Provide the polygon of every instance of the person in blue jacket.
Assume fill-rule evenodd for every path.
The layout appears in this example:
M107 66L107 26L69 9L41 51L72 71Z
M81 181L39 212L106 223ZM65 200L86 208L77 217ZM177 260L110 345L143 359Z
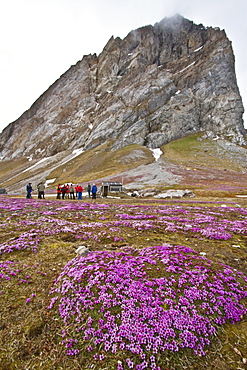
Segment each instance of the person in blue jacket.
M91 189L92 197L92 199L96 199L97 187L94 183Z
M27 193L26 198L31 198L32 197L31 194L33 189L32 188L32 183L28 183L26 187L26 189Z

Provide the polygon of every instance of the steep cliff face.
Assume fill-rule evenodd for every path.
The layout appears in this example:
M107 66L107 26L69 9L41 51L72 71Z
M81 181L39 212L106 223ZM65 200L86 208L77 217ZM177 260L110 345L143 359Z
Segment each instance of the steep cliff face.
M159 23L132 31L123 39L111 37L100 56L90 55L86 56L57 80L18 120L10 124L0 135L0 156L5 159L26 156L34 158L53 155L66 149L90 149L109 141L113 150L135 143L152 148L158 147L173 140L195 132L210 131L228 138L241 145L245 143L244 137L245 133L242 119L243 107L236 80L233 51L230 42L222 30L196 25L192 22L178 15L169 19L165 18Z

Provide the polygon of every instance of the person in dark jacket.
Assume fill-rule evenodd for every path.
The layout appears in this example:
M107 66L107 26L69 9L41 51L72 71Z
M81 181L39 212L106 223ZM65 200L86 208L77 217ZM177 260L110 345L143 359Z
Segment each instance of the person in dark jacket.
M61 185L59 184L58 183L57 190L57 199L60 199L62 191Z
M28 183L26 187L26 189L27 193L26 198L31 198L32 197L31 194L33 189L32 188L32 183Z
M89 199L91 195L91 185L89 182L87 188L88 195Z
M94 183L91 190L92 195L92 199L96 199L97 187Z

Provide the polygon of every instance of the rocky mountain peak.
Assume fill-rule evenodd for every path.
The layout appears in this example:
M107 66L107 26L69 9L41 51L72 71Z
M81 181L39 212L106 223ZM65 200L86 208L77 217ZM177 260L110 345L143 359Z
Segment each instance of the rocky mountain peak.
M111 37L100 55L88 55L67 71L18 119L5 128L0 136L0 156L5 159L27 156L34 158L51 156L67 149L92 149L108 141L113 151L134 143L151 148L155 148L192 133L203 131L209 131L222 136L240 145L245 144L245 131L242 118L243 106L236 81L234 56L231 44L223 30L195 24L179 15L169 18L165 18L153 26L149 25L130 32L124 39Z

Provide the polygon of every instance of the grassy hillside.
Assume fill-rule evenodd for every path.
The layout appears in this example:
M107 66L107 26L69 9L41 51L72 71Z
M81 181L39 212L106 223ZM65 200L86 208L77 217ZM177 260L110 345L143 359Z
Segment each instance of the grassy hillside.
M225 169L231 171L241 172L246 169L245 163L241 163L235 153L226 148L222 147L217 140L206 139L202 139L203 134L194 134L171 142L162 147L163 152L165 157L170 159L175 163L186 166L192 166L196 168L206 167L215 169L224 170Z
M109 145L105 144L85 152L64 151L52 157L28 161L25 157L17 160L0 162L0 187L7 188L8 193L25 193L26 183L30 181L36 186L40 181L53 180L46 191L54 191L57 184L62 183L85 183L94 181L100 183L105 177L110 181L121 181L124 172L124 185L130 185L134 190L137 185L147 188L154 188L162 190L169 188L189 188L198 192L202 195L208 192L212 195L216 192L221 192L224 197L228 191L234 194L246 192L247 176L247 150L222 140L207 139L201 134L195 134L176 140L165 145L161 148L163 153L157 163L151 150L143 146L133 145L115 151L109 150Z
M74 159L68 162L64 165L58 167L48 175L52 178L56 178L56 183L63 183L69 180L74 183L91 181L107 176L115 175L123 171L126 171L134 167L136 167L142 164L147 164L153 161L153 156L148 148L137 145L131 145L113 152L105 145L101 146L83 153Z

